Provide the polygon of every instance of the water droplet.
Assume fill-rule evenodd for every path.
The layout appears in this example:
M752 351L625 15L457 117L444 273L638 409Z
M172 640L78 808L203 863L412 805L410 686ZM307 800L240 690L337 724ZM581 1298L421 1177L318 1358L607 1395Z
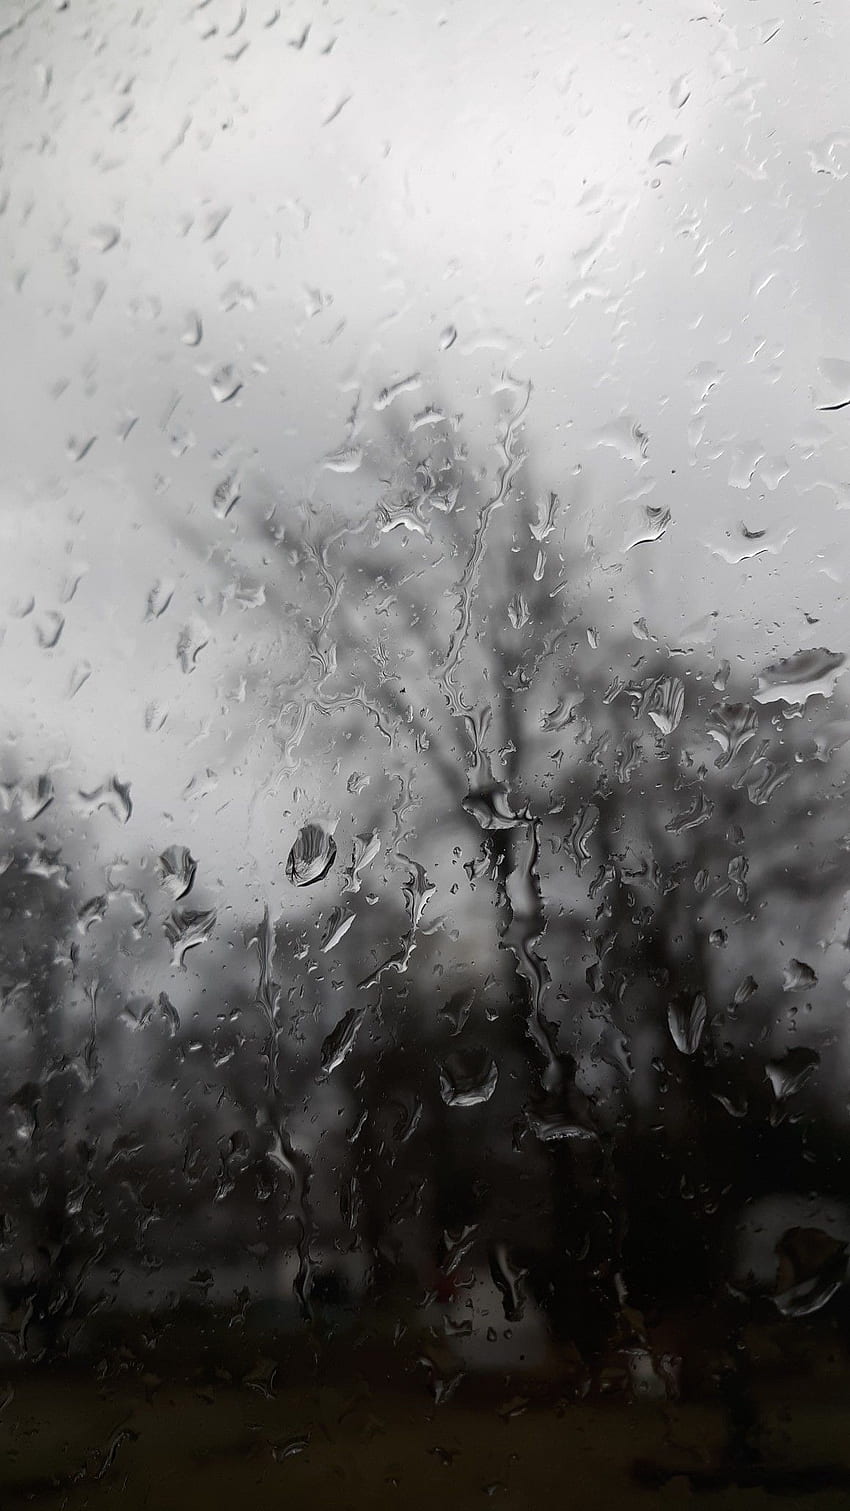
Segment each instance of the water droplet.
M320 1059L322 1073L328 1076L344 1061L352 1050L366 1014L366 1007L357 1007L348 1010L333 1030L326 1037L322 1045Z
M91 792L79 791L78 797L85 810L90 814L105 808L122 824L126 824L132 815L133 809L129 783L123 783L114 775Z
M641 544L655 542L663 536L672 518L671 511L666 507L645 505L641 509L638 523L625 539L623 549L630 550Z
M196 618L192 623L183 627L179 633L176 650L179 663L183 672L187 674L191 673L196 667L199 655L209 642L209 632L204 622Z
M438 1011L438 1017L448 1025L452 1036L456 1036L460 1033L467 1022L474 998L474 993L461 991L454 994L444 1006Z
M35 627L36 637L39 645L45 649L51 649L56 646L62 634L65 623L64 616L57 611L50 611L41 616Z
M387 408L397 398L407 393L418 390L421 386L421 379L420 374L414 373L396 382L381 390L373 405L374 409L379 412Z
M685 699L684 683L677 677L659 678L652 684L644 705L646 712L663 734L669 735L677 728L683 716Z
M326 456L323 460L322 464L325 469L340 474L348 474L356 472L361 466L363 455L362 450L356 446L345 446Z
M530 1132L543 1143L598 1143L598 1136L594 1131L583 1127L571 1120L566 1115L557 1113L544 1114L528 1111L525 1116Z
M163 887L175 901L180 900L190 892L196 876L197 863L186 846L172 845L162 852L156 861L156 870Z
M850 403L850 361L834 358L822 358L818 365L818 371L821 380L815 392L815 405L819 410L828 411L841 409Z
M310 823L302 827L289 853L286 864L286 875L289 881L299 887L309 886L323 879L328 873L336 859L337 849L332 834L317 824Z
M831 696L837 679L845 663L845 655L821 647L801 650L765 668L759 676L759 685L754 699L764 704L781 700L789 704L803 706L811 696Z
M240 499L240 487L237 474L229 474L220 481L214 489L213 498L213 509L216 516L224 520Z
M230 207L217 207L209 210L201 218L201 236L203 241L210 241L215 237L229 216L230 212Z
M479 1048L453 1051L440 1067L439 1078L440 1092L443 1102L448 1106L470 1108L489 1101L495 1091L498 1080L498 1068L488 1052Z
M273 1446L272 1455L276 1462L281 1462L304 1451L310 1445L310 1434L302 1436L293 1437Z
M743 703L725 702L712 707L707 719L707 732L721 747L721 753L714 764L720 769L729 764L741 750L758 733L758 717L754 709Z
M490 1252L490 1270L492 1278L501 1295L505 1320L509 1322L517 1322L522 1319L525 1301L522 1284L526 1272L510 1260L504 1244L496 1244Z
M198 346L203 338L203 327L200 315L192 311L186 314L181 332L180 339L183 344L192 347Z
M71 460L75 462L81 461L88 453L94 445L97 438L95 435L81 437L69 436L66 442L66 453Z
M686 137L676 134L671 134L662 138L651 151L649 159L651 165L658 167L663 165L672 166L682 161L686 153L687 147Z
M219 403L225 403L232 399L242 388L242 380L233 364L225 363L218 367L210 378L210 387L213 398Z
M820 1229L795 1227L786 1231L775 1245L775 1251L779 1258L779 1282L790 1279L793 1283L773 1297L776 1308L783 1316L796 1318L809 1316L821 1310L846 1282L848 1262L847 1244Z
M101 224L92 228L90 235L90 245L97 251L102 254L106 253L117 245L120 239L120 229L112 224Z
M783 974L783 991L787 993L800 990L809 990L815 987L819 981L817 975L809 964L795 958L791 958L785 968Z
M165 1025L171 1038L175 1038L180 1026L179 1014L168 996L165 992L161 992L155 1003L151 1002L147 1005L139 1020L140 1024L145 1024L155 1018L159 1018Z
M359 835L355 837L353 849L352 862L345 875L345 884L348 891L356 893L360 891L360 872L366 868L376 857L380 851L381 841L376 830L370 835ZM351 779L349 779L349 790L351 790Z
M522 594L515 594L511 599L508 605L508 616L512 626L516 630L524 627L529 621L530 616L527 602Z
M352 911L347 911L340 907L335 907L330 914L322 936L322 953L329 953L347 933L353 925L356 915Z
M166 610L171 602L176 585L173 581L167 579L155 581L147 596L145 617L146 621L155 618L159 618Z
M68 695L69 699L75 696L90 677L92 670L91 664L85 660L80 660L72 669L68 683Z
M777 1101L785 1100L802 1087L819 1063L819 1055L815 1050L800 1046L792 1049L780 1060L769 1062L765 1072Z
M701 826L710 821L714 813L714 804L702 788L696 794L690 808L682 813L673 817L665 826L667 832L677 834L686 832Z
M208 940L216 920L216 910L202 911L179 910L172 913L164 924L164 930L167 938L172 947L172 964L185 969L185 956L188 951Z
M169 710L168 705L157 701L153 701L145 707L144 719L145 729L151 732L157 732L162 728L167 719Z
M523 813L517 814L511 808L507 792L501 785L468 794L462 801L463 809L475 818L482 829L490 831L516 828L529 823L529 816Z
M695 1053L702 1040L706 1023L706 1015L707 1005L705 996L698 992L693 998L687 999L680 998L668 1005L668 1026L673 1042L682 1054L689 1056Z
M54 787L51 779L48 774L43 774L29 782L21 785L18 789L19 802L22 818L29 822L40 816L53 800L54 796Z
M581 876L591 857L590 840L600 820L600 811L595 804L589 803L575 815L565 840L565 847L574 862L577 876Z

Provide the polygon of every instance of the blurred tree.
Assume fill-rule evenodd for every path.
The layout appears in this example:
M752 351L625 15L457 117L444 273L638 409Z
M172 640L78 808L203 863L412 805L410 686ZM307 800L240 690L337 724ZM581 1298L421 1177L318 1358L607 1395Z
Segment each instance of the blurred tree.
M289 770L324 748L324 802L341 810L368 785L386 852L383 879L408 897L404 918L393 902L359 918L342 955L347 997L325 1040L329 1063L366 1119L353 1157L370 1251L386 1254L396 1197L389 1197L388 1160L417 1161L417 1134L379 1133L387 1103L422 1104L420 1140L432 1140L417 1199L432 1211L434 1252L446 1251L445 1229L473 1222L490 1251L510 1234L558 1338L575 1340L589 1361L634 1324L622 1316L630 1286L647 1306L675 1293L707 1296L717 1284L721 1222L752 1181L768 1184L799 1139L785 1111L815 1064L811 1043L794 1055L780 962L785 934L814 942L845 881L844 853L831 842L831 814L844 779L830 759L826 721L806 704L757 704L723 666L668 652L644 623L623 627L615 602L592 591L593 542L583 542L575 500L536 486L521 442L530 390L504 376L496 463L472 464L462 421L437 402L409 415L400 396L376 402L377 425L355 404L346 447L326 464L346 476L342 498L296 499L255 480L211 560L227 580L247 572L259 579L269 619L299 633L310 655L294 670L257 655L245 670L249 699L273 709L283 762ZM473 973L473 1001L441 1041L435 1018ZM655 540L667 521L647 505L624 548ZM422 929L438 911L440 1001ZM413 992L403 1013L389 982L405 974ZM336 734L329 762L323 732L329 719ZM480 1178L464 1174L466 1148Z

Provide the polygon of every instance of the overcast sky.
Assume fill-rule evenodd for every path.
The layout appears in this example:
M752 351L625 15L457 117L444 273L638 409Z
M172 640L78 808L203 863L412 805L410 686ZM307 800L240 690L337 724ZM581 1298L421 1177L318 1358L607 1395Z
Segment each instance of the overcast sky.
M358 391L366 414L383 387L417 369L482 438L493 413L488 394L502 369L533 385L526 435L539 475L570 495L588 561L625 625L641 613L669 644L709 644L750 671L808 644L850 649L846 587L850 463L845 435L850 389L850 306L847 297L850 15L840 0L558 4L412 4L276 5L273 0L131 5L76 1L4 7L0 47L3 469L0 490L3 695L9 732L27 770L54 768L71 791L114 772L132 783L136 811L130 849L177 840L202 848L209 876L226 873L234 908L268 892L280 855L322 788L321 770L300 774L307 796L300 808L271 784L278 750L231 698L248 643L263 643L262 613L237 597L221 615L211 596L221 581L184 539L187 521L202 543L238 542L238 514L217 520L211 493L231 467L250 465L276 486L353 500L360 479L323 470L322 459L351 439L345 425ZM174 596L160 618L144 621L147 596L158 581ZM191 648L208 638L190 675L181 669L176 646L185 625ZM645 544L646 507L671 513L663 535Z

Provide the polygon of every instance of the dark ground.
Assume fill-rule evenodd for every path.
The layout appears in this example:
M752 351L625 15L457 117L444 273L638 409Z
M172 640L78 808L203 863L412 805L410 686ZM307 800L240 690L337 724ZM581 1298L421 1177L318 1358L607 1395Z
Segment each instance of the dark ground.
M712 1511L772 1505L838 1511L850 1506L850 1375L841 1370L802 1375L762 1371L754 1391L759 1413L758 1456L731 1461L727 1451L728 1422L719 1399L689 1403L629 1400L622 1392L578 1400L541 1375L465 1376L448 1399L436 1405L430 1374L391 1375L377 1356L348 1370L315 1355L311 1364L256 1354L253 1366L238 1377L209 1364L193 1380L122 1359L120 1346L95 1365L13 1367L0 1376L0 1508L4 1511L123 1507L162 1511L229 1508L355 1511L396 1506L408 1511L493 1505L527 1511L576 1506L586 1511L699 1503Z

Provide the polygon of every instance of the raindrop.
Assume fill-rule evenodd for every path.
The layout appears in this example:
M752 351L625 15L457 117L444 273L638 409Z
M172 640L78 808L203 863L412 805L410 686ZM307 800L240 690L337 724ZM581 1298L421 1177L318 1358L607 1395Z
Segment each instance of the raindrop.
M92 668L90 663L84 659L75 664L69 677L68 686L68 697L73 698L91 676Z
M199 345L203 337L203 329L201 317L195 311L191 311L186 314L180 336L181 343L194 348Z
M154 1021L158 1020L164 1023L170 1038L175 1038L180 1028L180 1019L177 1011L167 994L161 991L156 1001L150 1000L145 1001L138 1016L132 1015L136 1028L142 1028Z
M508 616L512 625L515 630L522 628L529 622L530 616L528 604L523 595L515 594L511 599L508 606Z
M190 892L196 876L197 863L186 846L172 845L162 852L156 861L156 870L163 887L175 901L179 901Z
M53 800L54 796L54 789L52 781L48 774L44 774L19 787L18 792L19 802L22 818L29 822L40 816Z
M109 224L101 224L92 228L90 235L90 245L99 253L104 254L116 246L120 239L120 231L116 226Z
M711 709L707 721L707 732L721 747L721 753L715 762L716 768L722 768L729 764L741 750L758 733L758 716L749 704L725 702Z
M782 1060L769 1062L765 1072L777 1101L785 1100L803 1086L819 1063L819 1055L815 1050L800 1046L789 1050Z
M179 633L176 650L179 663L183 672L188 675L195 669L200 653L209 644L209 633L206 625L199 619L195 619L191 624L183 627Z
M474 998L474 994L469 991L461 991L453 994L449 1001L438 1011L438 1017L448 1025L450 1033L455 1037L460 1033L467 1022Z
M164 924L164 930L167 938L172 947L172 963L185 970L185 956L188 951L208 940L216 920L216 910L202 911L179 910L172 913Z
M465 811L475 818L482 829L490 831L516 828L529 822L529 816L523 813L517 814L512 810L506 790L501 785L468 794L461 802Z
M783 978L783 992L788 992L811 989L817 985L819 979L810 965L793 957L784 969Z
M489 1101L495 1091L498 1080L498 1068L488 1052L478 1048L451 1052L440 1068L439 1076L440 1092L443 1101L447 1106L469 1108Z
M702 993L698 993L689 1000L680 998L668 1005L667 1017L670 1034L677 1049L683 1054L689 1056L694 1054L702 1041L706 1022L706 998Z
M79 462L87 455L95 443L96 435L79 437L70 435L66 442L66 453L72 461Z
M581 876L591 857L590 840L599 823L600 811L595 804L589 803L574 816L574 818L565 841L565 846L575 865L577 876Z
M214 489L213 496L213 509L218 518L224 519L238 502L240 498L240 489L238 479L235 474L230 474L221 480Z
M201 220L201 236L204 241L210 241L215 237L227 219L230 213L230 207L219 207L208 210Z
M421 377L417 372L406 377L381 390L373 405L374 409L379 412L385 409L397 398L407 393L418 390L421 385Z
M841 409L850 404L850 361L834 358L823 358L818 365L821 382L815 394L815 405L819 410L828 411Z
M168 579L156 581L147 594L145 620L159 618L166 610L171 602L176 584Z
M542 1114L526 1112L526 1120L530 1130L542 1143L596 1143L599 1139L594 1131L583 1127L561 1114Z
M522 1284L526 1272L511 1262L503 1244L496 1244L490 1254L490 1270L492 1278L501 1295L505 1320L509 1322L517 1322L522 1319L525 1301Z
M126 824L132 815L133 809L129 783L123 783L116 777L111 777L91 792L79 791L78 796L90 814L105 808L122 824Z
M317 824L311 823L302 827L289 853L286 864L286 875L289 881L300 888L319 882L327 875L335 860L337 851L332 834Z
M832 693L837 679L845 663L845 655L822 647L802 650L765 668L759 676L759 686L755 696L757 701L764 704L781 700L793 705L804 705L811 696L829 697Z
M677 677L658 678L652 685L645 704L646 711L662 733L668 735L677 728L683 715L685 699L684 685L681 679Z
M641 544L655 542L663 536L672 518L671 512L668 508L647 505L642 508L639 522L626 539L624 543L624 550L630 550Z
M322 936L322 953L329 953L349 931L355 920L355 914L340 907L335 907L330 914Z
M235 367L231 364L225 363L218 367L212 375L210 381L211 394L217 403L224 403L232 399L242 388L242 381Z
M325 469L340 474L348 474L356 472L360 467L363 457L362 450L354 445L341 448L325 457L322 464Z
M347 1057L354 1045L366 1014L366 1007L357 1007L348 1010L333 1030L325 1038L322 1045L320 1059L322 1073L326 1076L331 1074Z
M366 868L376 857L380 851L381 841L376 830L370 835L357 835L354 841L352 861L345 875L345 884L348 891L355 893L360 891L360 872ZM349 790L351 790L351 779L349 779Z
M65 623L64 616L57 611L50 611L43 615L35 627L36 637L39 645L45 649L51 649L56 646L62 634Z

